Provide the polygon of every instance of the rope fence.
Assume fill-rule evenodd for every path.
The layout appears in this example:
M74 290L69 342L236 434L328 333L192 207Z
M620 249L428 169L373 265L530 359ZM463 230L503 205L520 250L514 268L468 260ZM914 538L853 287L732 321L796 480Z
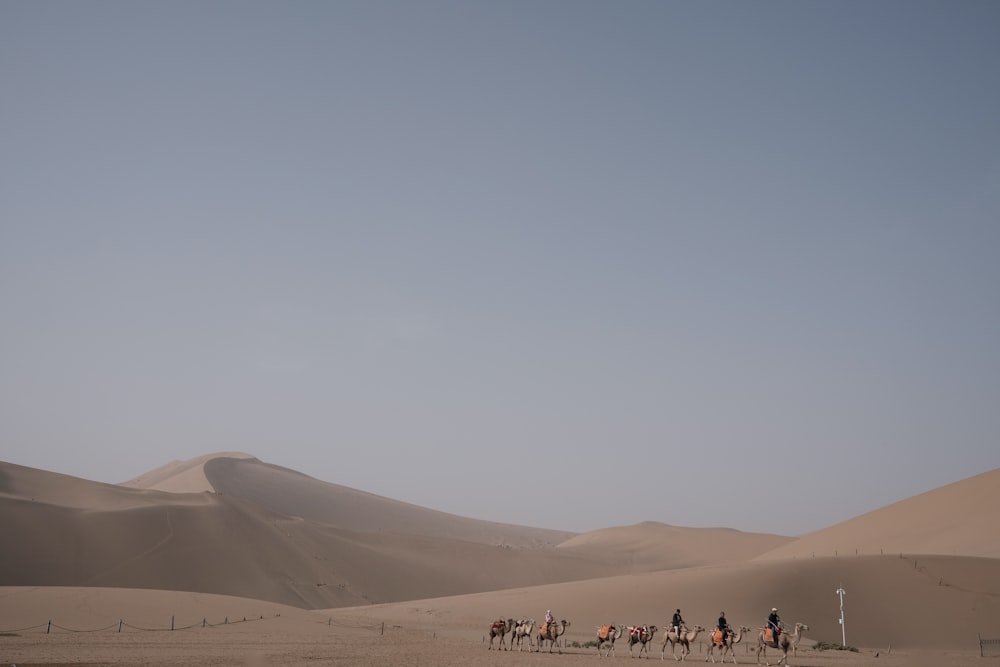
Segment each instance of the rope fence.
M279 618L280 614L273 617L244 617L231 619L227 616L220 622L209 622L207 618L185 625L176 625L176 616L170 616L170 627L146 627L129 623L122 619L109 625L95 628L73 628L64 626L49 620L45 623L10 629L0 629L0 636L10 636L37 631L52 635L54 630L69 633L86 633L115 632L120 633L125 629L142 632L164 632L214 628L223 626L254 622L264 622ZM331 616L324 620L303 620L302 623L319 624L348 629L376 631L384 635L385 623L369 624L351 624L336 620Z

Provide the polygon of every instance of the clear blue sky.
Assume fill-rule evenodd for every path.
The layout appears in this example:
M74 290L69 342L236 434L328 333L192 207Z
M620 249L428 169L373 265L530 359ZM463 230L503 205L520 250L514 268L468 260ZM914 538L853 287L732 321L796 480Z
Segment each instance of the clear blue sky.
M475 518L580 531L649 520L795 535L820 528L1000 465L1000 2L860 2L474 2L50 2L0 1L0 460L107 482L120 482L175 459L235 449L327 481Z

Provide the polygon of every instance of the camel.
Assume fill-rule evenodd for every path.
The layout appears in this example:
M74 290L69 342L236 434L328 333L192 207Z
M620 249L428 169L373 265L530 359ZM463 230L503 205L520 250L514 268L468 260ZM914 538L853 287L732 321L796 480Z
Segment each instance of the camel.
M488 650L492 650L495 637L499 636L498 650L503 650L506 634L514 628L514 619L509 619L505 620L501 618L491 624L489 634L490 640Z
M531 646L531 634L535 623L534 619L520 620L514 628L511 640L511 651L516 638L519 652L522 650L522 640L527 639L530 652Z
M740 643L743 638L744 634L751 632L749 627L741 626L735 636L731 635L727 637L723 638L722 642L717 644L714 640L708 644L706 662L710 659L715 663L714 650L718 646L720 654L722 662L725 662L725 655L728 650L735 665L736 663L734 645Z
M766 647L779 648L782 652L782 657L774 664L779 665L783 663L788 667L787 657L790 648L794 657L797 651L797 644L801 639L803 630L809 630L809 625L797 622L795 625L795 630L791 633L784 632L779 635L779 642L777 646L769 642L765 642L765 635L766 629L763 627L758 635L757 650L757 664L760 664L760 657L763 652L765 659L765 664L770 667L770 663L767 661L766 652Z
M661 660L663 660L665 655L665 649L668 642L671 644L671 653L675 660L684 660L686 655L690 653L690 644L695 640L699 633L705 631L705 628L696 624L693 629L688 630L686 626L681 626L680 637L674 631L672 626L668 626L663 635L661 650ZM680 645L682 651L679 658L674 651L676 643Z
M642 657L644 650L648 656L648 646L655 634L658 628L654 625L648 626L629 626L628 643L630 653L630 657L636 657L632 654L635 643L640 645L638 657Z
M608 646L606 656L614 655L614 647L616 639L620 638L625 630L624 626L611 624L610 625L597 628L597 651L600 658L602 646ZM605 633L602 638L602 633Z
M563 619L557 624L554 622L545 624L544 622L540 627L536 638L538 643L537 652L540 652L546 640L550 642L549 653L551 653L553 645L558 646L557 642L559 637L566 633L566 627L570 625L569 621ZM561 648L558 652L561 654Z

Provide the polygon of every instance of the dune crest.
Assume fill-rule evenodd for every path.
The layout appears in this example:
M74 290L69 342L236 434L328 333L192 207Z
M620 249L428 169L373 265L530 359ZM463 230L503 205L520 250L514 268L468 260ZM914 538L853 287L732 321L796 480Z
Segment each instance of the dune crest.
M219 452L201 456L186 460L175 460L120 484L125 487L179 493L215 492L216 490L205 474L204 467L207 462L219 458L256 459L251 455L240 452Z

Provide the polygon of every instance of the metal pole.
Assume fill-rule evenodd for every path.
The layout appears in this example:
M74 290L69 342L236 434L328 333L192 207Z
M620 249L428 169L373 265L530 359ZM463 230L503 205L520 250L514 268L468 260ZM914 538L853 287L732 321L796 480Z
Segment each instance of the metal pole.
M840 620L839 620L842 630L842 646L846 646L846 632L844 616L844 611L843 598L846 593L842 586L834 592L839 595L840 603Z

